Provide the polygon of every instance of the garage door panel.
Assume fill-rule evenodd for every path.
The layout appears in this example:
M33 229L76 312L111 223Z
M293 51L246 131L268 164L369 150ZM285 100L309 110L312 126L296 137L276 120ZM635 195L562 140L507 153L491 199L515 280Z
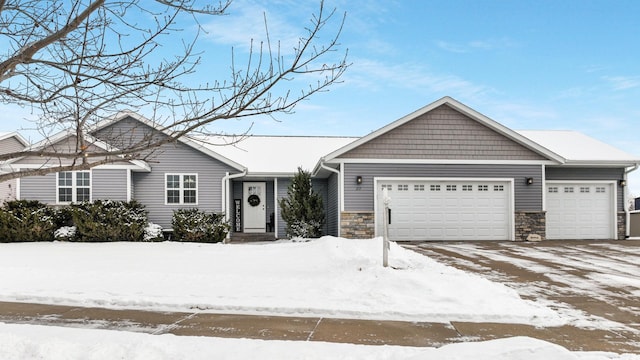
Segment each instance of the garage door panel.
M390 235L393 240L508 240L512 235L511 183L506 181L434 181L426 179L425 180L387 181L380 181L380 190L382 186L390 186L394 189L406 188L408 191L398 191L389 194L391 198L392 220L390 227ZM378 219L382 219L380 208ZM378 232L382 231L381 225Z
M581 183L556 184L549 182L546 190L547 202L547 239L609 239L614 237L615 222L615 216L614 212L615 206L611 184Z

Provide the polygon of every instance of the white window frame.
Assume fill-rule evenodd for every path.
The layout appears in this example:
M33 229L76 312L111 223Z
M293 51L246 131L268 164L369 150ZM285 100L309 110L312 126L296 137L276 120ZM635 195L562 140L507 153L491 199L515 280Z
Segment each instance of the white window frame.
M197 206L199 202L199 181L197 173L165 173L164 178L164 197L165 205L182 205ZM179 202L173 203L168 201L168 190L179 190ZM179 187L175 188L169 188L167 180L169 176L179 176ZM195 176L195 188L184 188L184 179L188 176ZM194 189L195 193L195 202L185 202L185 191Z
M56 204L69 204L78 202L78 189L89 189L89 197L88 202L92 202L92 171L65 171L56 173ZM60 189L62 188L66 189L69 188L71 189L71 201L60 201ZM69 186L66 185L62 186L60 184L60 176L64 173L71 173L71 185ZM88 186L78 184L78 174L88 174L88 178L89 184Z

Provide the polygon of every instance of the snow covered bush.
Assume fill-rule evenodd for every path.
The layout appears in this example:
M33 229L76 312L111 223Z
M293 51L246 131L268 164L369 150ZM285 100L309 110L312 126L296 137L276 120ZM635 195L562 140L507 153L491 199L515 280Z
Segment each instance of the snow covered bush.
M172 224L174 239L178 241L191 242L210 242L208 243L222 242L229 232L230 226L225 220L224 214L208 213L194 208L189 209L180 209L173 212Z
M323 201L321 195L313 190L310 172L298 168L298 172L294 177L291 183L288 187L286 198L282 198L279 202L281 209L281 215L286 224L286 234L291 238L299 237L304 238L318 237L322 235L322 230L325 220Z
M145 228L144 231L143 241L147 242L156 241L163 241L164 239L163 234L163 230L161 226L157 224L149 222Z
M143 205L135 201L127 202L121 201L101 200L97 200L92 203L84 203L72 205L72 215L73 223L77 228L76 237L76 241L89 242L134 241L143 241L145 229L148 223L146 210Z
M20 242L43 241L54 241L54 231L63 224L64 220L59 211L46 205L38 201L26 200L7 201L0 210L0 242Z
M72 241L74 240L76 235L77 229L75 226L64 226L54 231L54 234L55 240L62 241Z

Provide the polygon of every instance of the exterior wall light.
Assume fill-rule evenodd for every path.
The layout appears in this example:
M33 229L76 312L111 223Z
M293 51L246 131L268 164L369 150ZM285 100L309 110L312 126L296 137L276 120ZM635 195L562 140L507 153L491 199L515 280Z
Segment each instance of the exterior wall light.
M526 177L526 184L528 185L532 185L534 183L534 179L532 177L528 177L527 179Z
M626 185L626 180L622 179L624 180L620 180L619 183L620 187L625 187Z
M356 176L356 183L357 185L361 185L363 181L363 180L362 176Z

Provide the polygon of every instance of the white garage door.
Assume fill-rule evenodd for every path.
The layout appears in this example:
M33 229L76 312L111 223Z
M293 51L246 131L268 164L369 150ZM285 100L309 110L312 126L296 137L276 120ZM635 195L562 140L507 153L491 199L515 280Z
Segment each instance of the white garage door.
M594 183L559 183L547 182L546 191L547 213L546 218L548 239L610 239L615 238L615 213L614 192L612 184Z
M393 240L510 240L512 231L511 218L512 190L510 181L496 181L458 180L454 181L418 180L379 180L377 184L380 200L383 188L387 188L391 201L391 223L389 229L389 237ZM382 234L383 201L379 200L377 218L378 234Z

